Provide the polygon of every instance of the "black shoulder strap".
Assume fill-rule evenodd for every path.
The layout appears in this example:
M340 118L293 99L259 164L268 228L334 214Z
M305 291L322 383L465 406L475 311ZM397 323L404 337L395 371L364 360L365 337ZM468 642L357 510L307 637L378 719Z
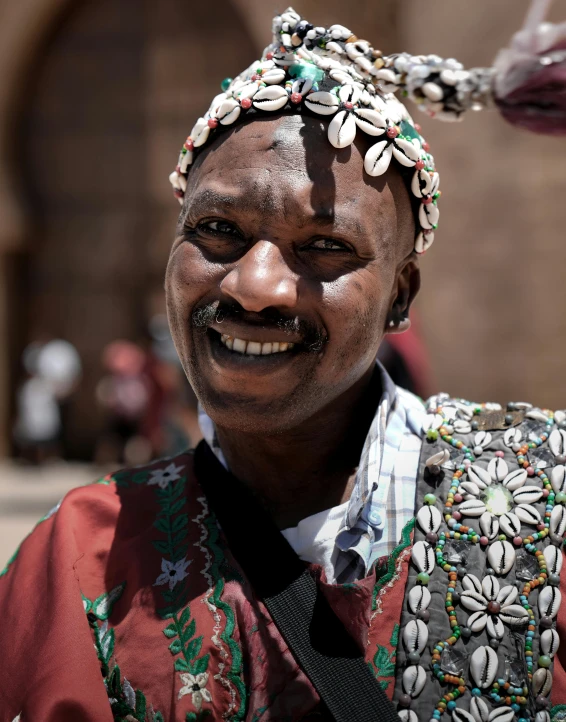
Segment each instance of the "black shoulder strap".
M397 713L367 665L361 652L320 591L316 582L269 516L246 487L224 468L203 440L195 450L195 470L197 478L218 520L232 552L248 578L258 596L264 603L299 664L311 681L334 721L342 722L400 722Z

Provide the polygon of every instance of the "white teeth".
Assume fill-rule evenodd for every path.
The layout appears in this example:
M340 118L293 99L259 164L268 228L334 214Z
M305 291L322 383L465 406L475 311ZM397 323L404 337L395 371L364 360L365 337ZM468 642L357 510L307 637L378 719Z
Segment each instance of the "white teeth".
M242 354L249 355L269 355L290 350L294 347L294 343L274 343L268 342L264 343L256 341L246 341L242 339L232 337L227 334L221 334L221 342L229 349Z

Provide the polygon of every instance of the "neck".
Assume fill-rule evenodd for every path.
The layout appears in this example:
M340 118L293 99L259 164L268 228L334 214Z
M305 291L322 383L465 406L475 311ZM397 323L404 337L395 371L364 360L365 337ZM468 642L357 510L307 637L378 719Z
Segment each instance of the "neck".
M364 376L344 394L297 427L280 434L268 436L245 433L221 427L217 428L218 439L231 472L257 494L280 528L294 526L303 518L347 501L351 494L363 446L381 396L381 377L373 365Z

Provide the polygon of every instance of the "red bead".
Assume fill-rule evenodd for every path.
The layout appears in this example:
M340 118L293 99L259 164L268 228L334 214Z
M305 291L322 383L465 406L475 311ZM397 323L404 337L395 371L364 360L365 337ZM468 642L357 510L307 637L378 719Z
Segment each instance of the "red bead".
M397 137L399 133L398 129L394 126L392 126L387 129L386 133L388 137L392 139Z
M212 129L216 128L218 125L218 120L215 118L211 118L206 122L208 122L208 126Z
M547 498L549 495L549 490L545 488L542 493L544 498Z
M500 611L500 603L499 603L495 601L490 601L487 607L488 614L489 613L494 614L498 614Z
M414 126L417 132L421 133L421 128L420 124L416 123L415 122Z
M240 103L242 108L247 109L248 109L251 107L252 103L251 99L249 98L243 98Z
M428 205L432 203L433 201L432 197L429 195L422 199L422 203L425 205Z
M534 474L534 468L530 465L526 467L527 473L529 476L533 476Z
M174 192L175 197L178 198L183 198L184 196L184 195L183 191L175 189Z
M194 149L194 144L193 140L189 137L190 138L187 138L184 144L184 148L189 151L195 150Z
M457 493L454 496L454 502L457 503L461 503L463 499L461 494Z
M430 146L429 146L428 142L425 141L422 146L426 153L427 152L430 150Z
M459 511L456 511L452 512L452 517L457 521L459 521L461 518L461 514Z
M513 543L517 546L521 546L523 541L522 538L523 537L517 536L513 538Z
M415 168L418 170L423 170L425 166L425 165L424 161L420 160L418 160L415 165Z
M272 60L273 58L273 54L272 52L268 52L266 55L266 59L268 60Z
M545 527L546 528L544 523L542 523L537 525L537 530L540 531L544 531Z
M292 103L299 104L302 100L302 96L301 94L297 92L293 92L290 97Z
M181 169L179 165L177 165L175 169L177 173L181 174Z
M483 546L485 546L489 543L489 539L485 536L481 536L480 539L480 544Z
M261 77L260 75L256 73L257 74L253 74L251 78L252 81L256 81L260 79Z
M345 101L343 104L345 109L349 110L353 109L353 104L349 101Z

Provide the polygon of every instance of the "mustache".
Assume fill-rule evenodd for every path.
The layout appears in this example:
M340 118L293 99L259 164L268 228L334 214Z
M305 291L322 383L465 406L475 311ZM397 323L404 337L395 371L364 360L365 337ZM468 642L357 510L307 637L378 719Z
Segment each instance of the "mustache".
M224 321L230 321L279 330L288 335L298 335L302 338L301 342L309 352L317 353L321 351L328 339L326 331L318 325L307 319L302 319L297 316L292 317L283 315L276 309L266 309L259 313L249 312L236 302L231 303L216 301L196 308L191 315L192 324L195 328L204 331L214 323L220 324Z

